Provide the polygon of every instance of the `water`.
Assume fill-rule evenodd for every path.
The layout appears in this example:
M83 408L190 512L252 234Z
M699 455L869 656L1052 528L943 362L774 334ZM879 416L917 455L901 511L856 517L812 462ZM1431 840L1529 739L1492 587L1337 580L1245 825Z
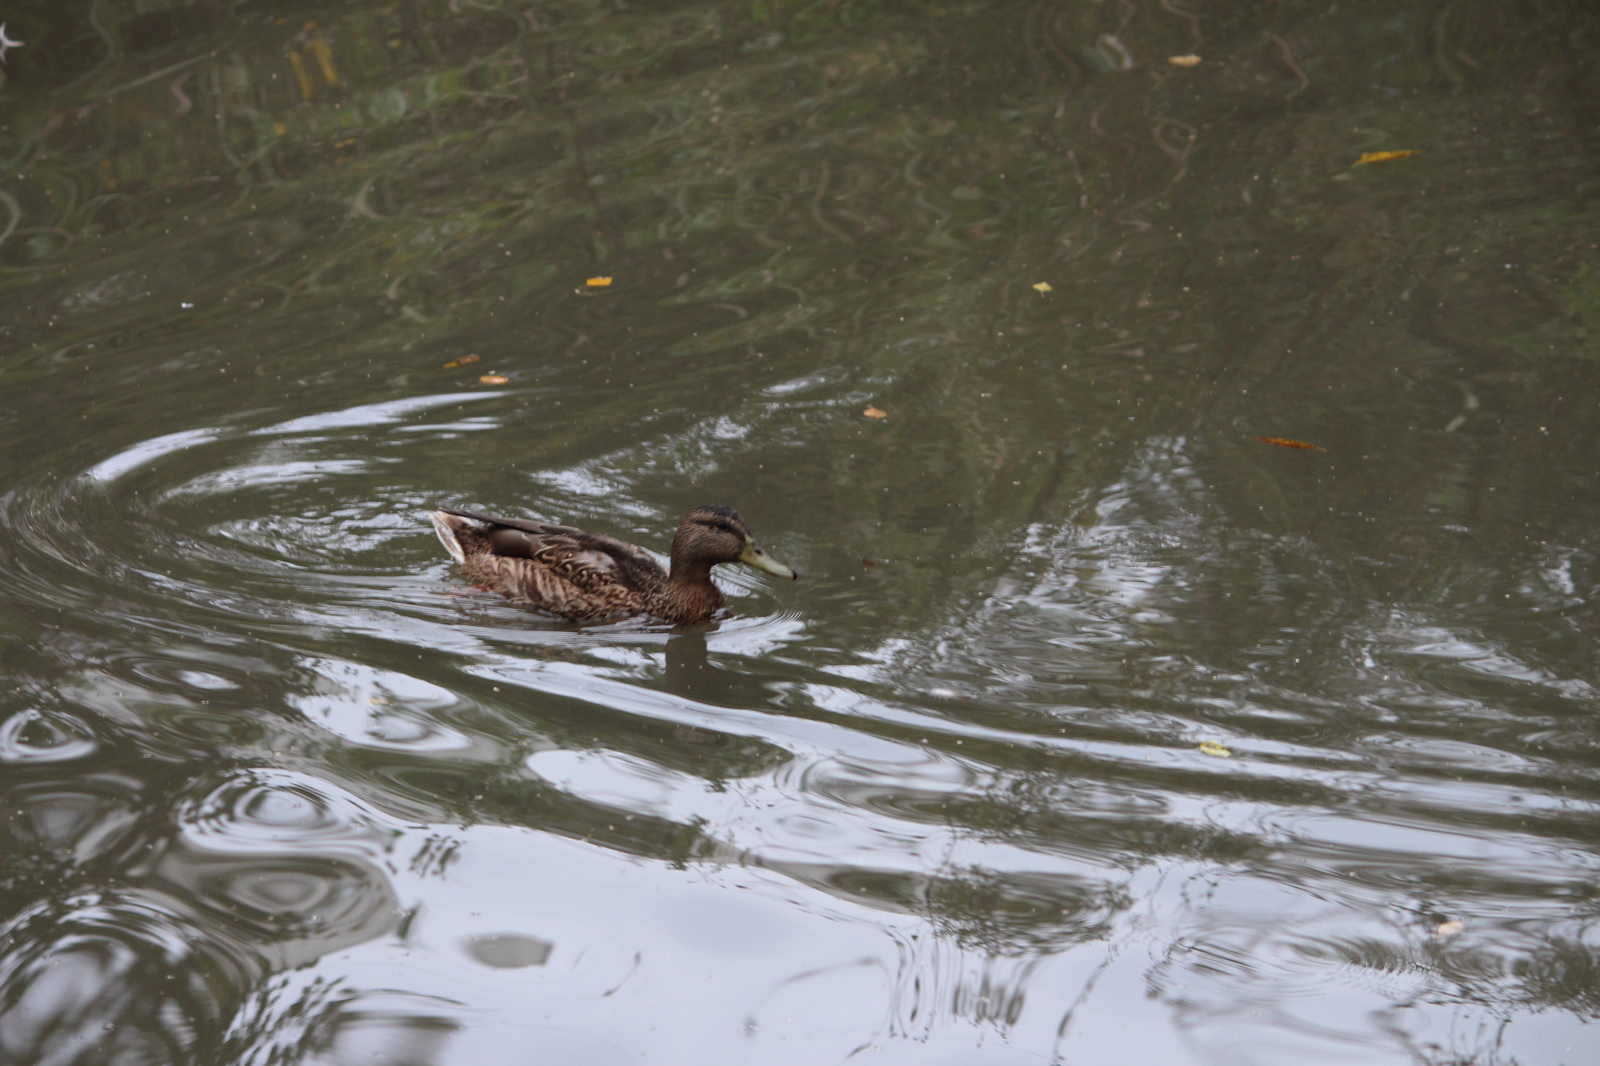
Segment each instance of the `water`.
M1600 1059L1599 733L1600 283L1594 12L1576 2L914 4L413 2L280 5L106 1L7 10L0 256L0 790L0 1060L22 1063L1138 1063L1579 1065ZM452 570L424 519L441 502L581 524L663 550L681 514L701 501L735 505L801 583L729 572L730 617L709 630L566 626L476 592Z

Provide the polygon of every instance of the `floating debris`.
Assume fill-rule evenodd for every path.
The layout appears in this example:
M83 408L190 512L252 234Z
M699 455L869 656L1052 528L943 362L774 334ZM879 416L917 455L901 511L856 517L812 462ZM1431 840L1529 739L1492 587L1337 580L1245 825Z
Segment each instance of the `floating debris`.
M1198 750L1202 753L1211 756L1221 758L1232 758L1232 752L1228 748L1221 744L1213 741L1207 741L1202 743L1198 746Z
M1254 440L1280 447L1304 450L1326 451L1327 449L1310 443L1288 438L1255 436Z
M1353 165L1362 165L1396 160L1406 158L1420 153L1421 150L1394 150L1387 151L1364 153L1357 159Z
M1187 54L1183 55L1176 55L1168 57L1167 62L1172 65L1186 68L1195 66L1202 62L1201 56L1193 54Z
M509 383L509 378L503 375L491 373L481 376L479 380L481 384L492 385L501 385Z
M609 287L612 283L614 278L607 276L593 277L586 279L586 285L592 288Z
M864 416L875 419L887 419L888 413L874 406L870 406L862 412Z

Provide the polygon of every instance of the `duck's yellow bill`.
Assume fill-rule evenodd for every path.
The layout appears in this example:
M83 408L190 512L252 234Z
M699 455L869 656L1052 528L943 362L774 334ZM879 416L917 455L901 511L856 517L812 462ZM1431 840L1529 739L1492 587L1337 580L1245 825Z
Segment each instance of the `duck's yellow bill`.
M747 541L744 549L740 557L740 561L755 568L784 578L797 579L799 575L787 566L774 559L752 541Z

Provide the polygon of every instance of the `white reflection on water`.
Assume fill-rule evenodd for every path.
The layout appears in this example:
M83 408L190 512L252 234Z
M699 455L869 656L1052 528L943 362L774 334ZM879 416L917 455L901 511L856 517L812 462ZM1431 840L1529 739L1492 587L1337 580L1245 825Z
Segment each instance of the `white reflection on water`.
M493 398L503 398L507 393L478 391L420 396L368 404L296 418L252 431L252 436L262 436L323 431L394 424L413 414L454 403L458 405Z
M458 405L504 395L503 393L469 392L416 397L359 406L294 419L248 432L250 436L268 436L347 428L376 426L397 423L411 414L454 403ZM89 468L84 476L102 482L110 482L141 466L197 445L223 439L235 435L234 431L218 428L198 428L164 435L140 442ZM229 471L219 471L212 477L226 477Z
M322 727L356 745L387 750L426 752L458 751L472 747L471 739L438 719L460 702L451 692L427 682L392 671L377 670L352 661L306 657L300 663L314 678L313 691L290 696L289 702Z
M225 435L223 430L206 428L190 430L169 434L143 441L124 451L95 465L85 472L85 476L101 482L113 481L134 469L167 455L179 452L195 445L219 439Z

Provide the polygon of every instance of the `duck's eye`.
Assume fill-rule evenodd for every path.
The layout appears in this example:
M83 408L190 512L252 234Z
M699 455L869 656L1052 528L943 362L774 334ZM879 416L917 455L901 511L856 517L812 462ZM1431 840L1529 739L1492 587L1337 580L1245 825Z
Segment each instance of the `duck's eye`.
M734 532L731 526L726 521L719 521L715 523L717 529L730 533Z

